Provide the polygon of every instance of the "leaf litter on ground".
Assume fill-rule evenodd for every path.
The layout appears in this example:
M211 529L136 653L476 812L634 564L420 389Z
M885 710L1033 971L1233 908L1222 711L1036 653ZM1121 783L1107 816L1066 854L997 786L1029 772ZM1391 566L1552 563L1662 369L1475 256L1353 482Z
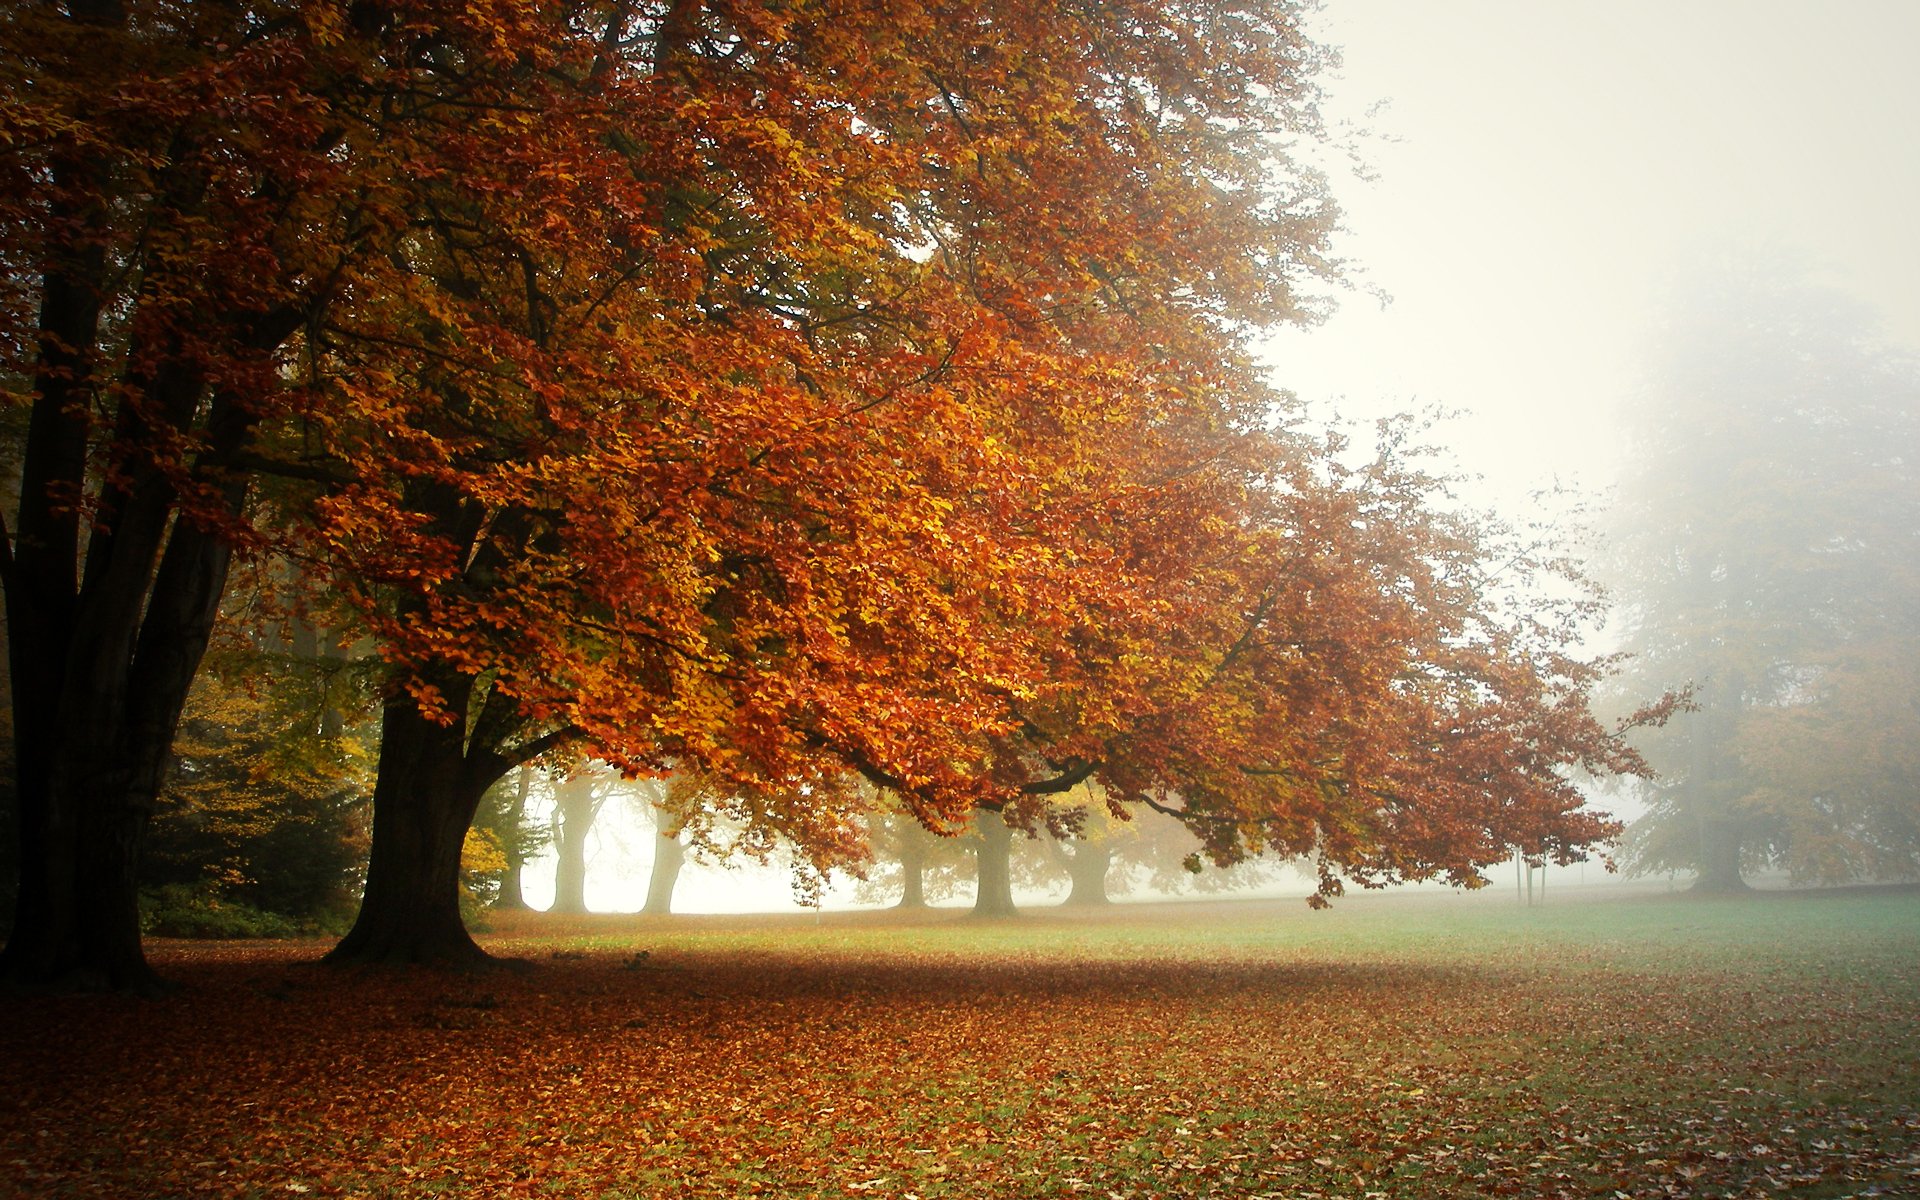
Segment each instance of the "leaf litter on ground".
M532 965L481 974L319 968L317 942L157 943L152 958L182 988L162 999L30 994L1 998L0 1048L10 1085L0 1105L0 1194L46 1197L752 1196L1033 1197L1889 1197L1920 1194L1920 894L1898 891L1832 900L1770 899L1737 906L1655 897L1530 911L1481 902L1369 896L1316 916L1283 901L1127 906L1087 919L1048 913L1000 923L856 913L813 919L502 918L488 946Z

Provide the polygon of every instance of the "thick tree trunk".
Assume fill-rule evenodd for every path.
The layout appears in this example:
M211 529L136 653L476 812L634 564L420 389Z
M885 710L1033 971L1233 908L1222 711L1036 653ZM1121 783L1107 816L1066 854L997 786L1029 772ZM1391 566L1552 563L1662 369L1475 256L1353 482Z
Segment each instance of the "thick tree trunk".
M594 779L583 772L555 787L554 841L557 855L555 874L555 896L549 911L557 913L580 914L588 911L585 899L587 838L598 812L599 802L594 793Z
M104 727L73 728L66 723L76 694L105 688L109 701L124 695L134 629L117 627L107 654L72 655L82 607L78 569L80 508L60 493L84 487L101 302L107 205L103 201L59 214L71 222L72 234L55 238L40 281L39 360L20 473L21 487L15 542L0 559L6 591L10 669L14 694L15 792L19 873L14 923L0 961L0 978L31 985L149 987L153 979L138 949L137 918L133 927L134 954L128 957L124 932L100 924L105 909L119 909L88 889L115 876L109 864L84 865L83 827L113 823L89 809L94 797L78 789L115 741L117 717ZM85 194L98 189L106 167L63 139L49 156L56 193ZM73 8L76 21L107 24L106 14L96 5Z
M21 888L14 926L0 964L0 977L27 984L151 991L159 982L144 959L139 925L138 880L141 851L182 708L204 653L228 570L229 551L218 539L183 520L172 531L130 653L114 650L136 632L129 612L107 623L124 632L103 639L83 615L80 634L60 671L32 674L33 690L23 694L15 712L39 706L59 715L53 725L28 717L18 727ZM14 665L40 666L32 653L14 656ZM125 597L98 609L125 608ZM104 652L84 653L105 640ZM150 559L144 545L132 551Z
M1106 879L1113 861L1112 849L1108 843L1077 840L1067 862L1071 884L1069 894L1062 903L1067 906L1096 906L1111 903L1106 891Z
M159 984L141 950L138 903L139 856L182 709L210 637L231 562L224 538L186 518L173 520L173 487L151 469L135 473L126 490L111 496L115 525L92 534L81 591L69 604L45 611L46 593L9 579L9 634L16 692L16 750L21 866L19 905L6 950L0 954L0 977L25 984L150 991ZM153 380L148 393L189 407L200 386L190 373ZM244 438L244 422L222 428L219 414L211 427L217 445ZM239 510L247 485L236 480L222 490L230 512ZM216 415L232 406L216 398Z
M669 823L668 814L655 810L656 834L654 841L655 853L643 912L652 915L667 915L671 913L672 897L686 859L686 850L680 841L681 828Z
M467 763L461 726L438 724L424 715L409 695L402 693L388 700L383 711L381 752L374 794L374 826L366 889L355 925L325 959L331 963L422 963L475 967L490 960L466 930L459 908L461 850L481 797L493 780Z
M927 859L927 835L915 818L903 818L905 824L899 837L899 852L902 874L902 896L896 907L907 911L927 908L925 893L925 875Z
M1741 868L1742 837L1738 821L1716 817L1705 817L1700 820L1700 849L1698 873L1692 890L1703 893L1720 894L1741 894L1752 890L1742 877Z
M57 135L46 149L46 214L32 408L20 468L20 495L11 554L0 522L0 578L7 592L9 656L14 690L20 875L15 921L0 961L0 980L149 991L157 983L140 948L136 883L140 851L180 714L216 615L248 476L233 463L262 411L257 393L207 392L210 375L249 389L248 369L262 367L309 314L290 303L259 311L224 296L208 297L203 310L182 313L166 255L131 254L115 211L179 230L197 220L207 180L193 153L141 173L143 195L131 195L108 133L101 142ZM128 13L118 0L74 0L63 7L82 55L122 44L107 31L127 26ZM181 447L202 447L191 467L197 484L191 517L179 505ZM122 82L123 55L107 54L99 81ZM112 431L95 428L103 396L117 409ZM88 71L95 61L79 56L55 67ZM103 335L101 317L110 305L117 315L111 335Z
M1011 892L1011 852L1013 832L998 812L981 808L976 815L979 836L976 901L971 915L982 918L1003 918L1018 915Z

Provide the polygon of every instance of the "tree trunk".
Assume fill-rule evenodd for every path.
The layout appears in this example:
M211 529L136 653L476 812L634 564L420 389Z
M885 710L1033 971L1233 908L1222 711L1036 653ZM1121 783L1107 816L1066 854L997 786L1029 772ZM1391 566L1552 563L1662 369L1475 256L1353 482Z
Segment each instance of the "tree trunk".
M977 809L976 821L979 833L976 901L971 915L983 918L1003 918L1017 915L1011 891L1011 851L1013 832L997 811Z
M1698 873L1692 891L1711 894L1741 894L1752 890L1741 876L1741 834L1739 821L1722 817L1703 817L1700 822L1700 849Z
M1067 863L1071 884L1070 891L1063 904L1067 906L1097 906L1111 903L1106 891L1106 879L1113 861L1112 848L1108 843L1076 840Z
M366 889L354 927L326 957L328 963L423 963L473 967L490 961L468 933L460 912L460 865L465 836L491 778L466 761L461 724L439 724L422 713L410 695L401 692L388 700L383 711L381 751L374 792L374 826Z
M508 866L494 907L507 910L525 910L529 908L524 896L524 872L525 862L520 833L530 795L533 772L532 766L522 765L518 772L514 799L507 809L506 825L515 835L507 839L506 854Z
M671 913L672 896L686 859L686 849L679 840L681 829L676 825L668 825L668 814L655 809L656 833L654 841L655 852L646 899L642 912L651 915L667 915Z
M183 517L170 522L174 492L156 473L144 473L117 500L118 526L92 535L84 581L66 619L50 620L30 588L10 585L8 629L15 691L17 799L21 872L15 922L0 961L0 977L23 984L152 991L160 983L144 959L139 925L138 884L140 854L182 709L210 637L230 565L230 548L220 536ZM221 491L232 512L242 504L247 484L236 480ZM197 395L198 384L181 379L175 385Z
M101 302L107 203L101 201L56 214L71 223L71 233L55 236L40 281L39 356L23 457L15 543L0 559L6 591L10 669L14 694L16 812L19 873L15 917L0 963L0 978L20 984L149 990L157 983L140 950L136 897L130 874L115 858L138 850L138 829L129 827L127 799L114 793L127 687L138 615L125 596L89 597L78 573L81 507L69 497L85 488ZM55 194L98 195L108 168L68 139L58 139L49 157ZM79 23L111 24L100 5L75 5L71 14ZM142 593L157 541L139 565Z
M599 803L594 794L594 779L583 771L555 787L554 841L557 857L555 872L555 896L549 912L581 915L588 911L585 899L587 837L598 813Z
M900 909L917 910L927 908L924 879L927 860L927 843L928 835L914 817L897 818L903 822L898 840L900 861L902 872L902 896L896 907Z

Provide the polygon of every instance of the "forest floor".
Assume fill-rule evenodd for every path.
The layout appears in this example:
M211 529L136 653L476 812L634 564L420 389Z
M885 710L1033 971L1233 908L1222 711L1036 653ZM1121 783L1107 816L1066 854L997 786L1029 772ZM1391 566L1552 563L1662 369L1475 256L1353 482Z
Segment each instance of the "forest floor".
M531 965L477 975L319 968L320 942L154 943L150 957L181 989L154 1001L111 996L0 996L0 1194L37 1197L550 1196L1197 1197L1920 1197L1920 892L1909 889L1707 900L1661 895L1585 900L1567 892L1540 908L1436 894L1351 897L1318 914L1294 900L1142 905L981 923L948 912L753 918L497 918L484 944Z

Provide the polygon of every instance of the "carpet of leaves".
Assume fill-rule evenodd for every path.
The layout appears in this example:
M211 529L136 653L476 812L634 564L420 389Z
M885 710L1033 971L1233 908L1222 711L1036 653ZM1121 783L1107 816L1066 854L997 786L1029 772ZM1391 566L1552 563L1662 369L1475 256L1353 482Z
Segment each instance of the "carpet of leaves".
M321 969L318 943L158 943L152 957L182 989L163 997L0 996L0 1194L43 1197L535 1196L1238 1197L1920 1197L1920 896L1905 893L1830 903L1616 903L1607 919L1475 908L1466 919L1385 905L1316 923L1287 903L1128 908L1091 920L1042 915L1000 925L854 914L830 920L515 921L489 943L528 965L479 975Z

